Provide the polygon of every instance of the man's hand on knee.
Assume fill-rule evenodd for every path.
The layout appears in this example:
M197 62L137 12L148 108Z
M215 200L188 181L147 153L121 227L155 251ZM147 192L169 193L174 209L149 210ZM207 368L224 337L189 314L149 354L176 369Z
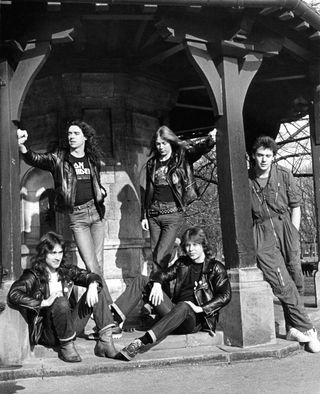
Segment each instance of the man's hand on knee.
M149 301L155 306L160 305L163 300L163 292L161 286L161 284L157 282L154 282L153 285L149 298Z

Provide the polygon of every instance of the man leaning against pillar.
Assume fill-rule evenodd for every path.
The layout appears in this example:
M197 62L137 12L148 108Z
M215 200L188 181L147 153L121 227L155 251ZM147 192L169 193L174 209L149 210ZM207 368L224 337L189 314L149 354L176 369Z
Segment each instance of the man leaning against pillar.
M267 136L261 136L254 142L251 153L253 165L249 172L249 182L253 223L254 240L258 266L263 273L265 280L270 284L274 294L281 302L283 309L287 332L286 339L305 343L306 350L315 353L320 351L320 343L317 337L317 332L305 311L299 292L303 292L302 277L300 264L299 237L298 230L300 223L300 198L291 172L287 169L273 163L277 148L275 141Z

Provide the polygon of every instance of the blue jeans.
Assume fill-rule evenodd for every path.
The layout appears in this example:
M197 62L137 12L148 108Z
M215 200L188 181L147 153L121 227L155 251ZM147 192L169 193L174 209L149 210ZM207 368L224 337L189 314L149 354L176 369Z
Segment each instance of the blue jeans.
M74 238L80 255L88 271L95 273L101 276L103 283L103 287L107 297L108 303L112 303L112 299L109 292L106 282L105 282L102 270L103 265L104 243L105 221L104 219L101 220L93 200L91 200L85 204L75 207L73 213L69 214L70 220L70 227L73 232Z
M98 296L98 303L91 308L86 304L86 297L87 293L84 293L76 305L74 309L72 309L68 299L62 296L57 298L51 306L42 310L41 314L43 317L43 331L39 343L48 346L55 346L61 341L67 341L73 339L82 332L92 313L98 330L100 331L104 328L114 326L112 315L109 308L105 292L101 291Z
M180 211L168 214L163 214L148 218L150 234L151 248L153 255L153 260L165 271L167 268L170 261L176 237L183 221L183 215ZM151 209L155 210L160 209L165 209L175 207L175 203L162 203L158 202L152 204Z

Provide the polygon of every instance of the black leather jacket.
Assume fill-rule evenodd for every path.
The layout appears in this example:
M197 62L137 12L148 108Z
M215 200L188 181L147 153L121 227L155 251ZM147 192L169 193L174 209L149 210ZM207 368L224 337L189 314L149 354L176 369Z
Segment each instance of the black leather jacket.
M171 188L176 199L176 202L180 208L184 209L189 204L198 198L198 191L195 179L193 173L193 163L200 159L202 155L209 152L215 144L215 142L211 137L207 137L206 139L197 144L188 148L182 147L176 151L174 151L168 163L167 181ZM148 210L150 207L153 199L154 189L154 180L156 168L156 156L152 156L148 161L146 165L146 187L144 203L144 208L142 212L142 219L148 217Z
M217 323L220 309L229 303L231 299L231 288L227 273L223 264L215 259L206 259L204 263L202 275L202 289L205 294L206 301L203 303L197 302L202 307L204 312L203 327L215 331L216 323ZM193 262L188 256L180 256L173 265L169 267L167 271L163 272L159 266L155 267L150 280L153 282L157 282L162 283L176 280L172 301L175 302L175 299L179 299L181 288L188 274L190 268ZM199 300L197 296L195 298Z
M39 316L41 312L40 306L43 300L49 297L49 283L40 282L37 272L31 269L25 269L20 278L13 283L8 294L8 304L17 308L25 314L29 326L30 338L31 344L36 344L41 334L36 326L39 321ZM63 276L62 283L63 295L68 299L70 298L74 285L85 287L87 288L92 282L98 282L100 288L102 288L102 282L100 276L94 273L90 273L75 266L67 266L62 263L59 269Z
M38 153L28 150L23 156L26 163L34 167L41 168L39 169L50 171L53 177L55 185L55 209L60 212L66 212L71 213L73 212L76 190L76 186L77 180L75 171L73 166L69 160L69 152L64 150L58 150L52 153ZM96 207L99 213L101 219L104 217L105 209L103 202L106 195L106 191L101 184L100 177L100 168L94 165L92 161L88 158L91 174L93 195Z

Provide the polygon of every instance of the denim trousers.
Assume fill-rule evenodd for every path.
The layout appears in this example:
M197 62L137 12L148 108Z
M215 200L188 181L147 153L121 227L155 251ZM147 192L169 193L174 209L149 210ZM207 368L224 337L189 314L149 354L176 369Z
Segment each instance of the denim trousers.
M153 255L153 260L164 270L166 270L171 259L175 241L183 220L183 215L180 211L168 214L161 214L157 216L148 217L150 234L151 248ZM155 211L162 209L169 209L176 206L175 203L164 203L156 202L151 205L151 209Z
M158 306L154 306L155 311L161 318L152 328L152 329L148 331L154 342L165 337L171 333L180 334L186 334L196 332L201 328L201 325L197 315L187 303L181 302L174 304L164 292L164 299ZM145 296L149 297L149 288L147 285L149 281L148 277L140 275L136 277L119 297L112 306L112 307L124 321L129 314L137 305L141 299Z
M58 345L60 340L61 342L71 340L73 339L82 332L92 314L98 330L113 326L113 318L110 310L105 292L100 291L98 295L98 302L93 307L89 307L86 303L86 298L87 292L84 293L74 308L72 308L68 299L62 296L55 299L54 303L50 307L46 308L41 311L41 316L43 316L43 331L39 343L48 346L53 346Z
M70 227L73 233L76 244L80 255L88 271L95 273L101 276L103 283L103 287L110 305L113 302L109 292L108 287L104 279L102 268L103 268L104 241L105 225L105 220L100 218L99 214L96 208L93 199L87 203L80 206L76 206L73 213L69 214L70 222Z

